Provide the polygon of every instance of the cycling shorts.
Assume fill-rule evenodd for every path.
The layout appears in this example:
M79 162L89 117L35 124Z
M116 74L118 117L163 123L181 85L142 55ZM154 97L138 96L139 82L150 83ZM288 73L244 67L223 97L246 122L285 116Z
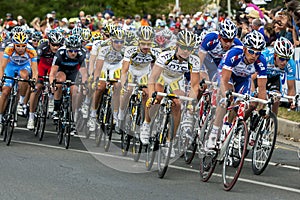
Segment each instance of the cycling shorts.
M120 62L116 64L104 63L101 73L101 78L106 78L107 74L108 69L109 71L109 79L120 79L121 75L121 73L122 63Z
M162 86L166 85L170 86L168 88L170 93L172 93L177 90L185 91L184 82L185 84L184 77L185 76L183 76L179 78L174 79L165 77L166 76L161 75L158 80L158 83L162 85Z
M16 72L20 77L20 72L21 70L25 70L28 71L30 77L31 75L31 69L30 62L27 63L23 65L17 65L11 62L9 62L6 67L4 71L4 73L5 75L10 77L14 77L15 73ZM9 87L13 87L12 86L14 82L14 80L9 79L5 79L4 87L5 86Z

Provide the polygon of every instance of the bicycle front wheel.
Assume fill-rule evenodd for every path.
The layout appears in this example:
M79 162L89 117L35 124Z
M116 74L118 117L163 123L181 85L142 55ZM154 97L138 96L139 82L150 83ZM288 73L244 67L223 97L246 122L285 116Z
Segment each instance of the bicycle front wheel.
M11 142L12 137L14 129L15 119L15 115L17 106L17 102L15 97L13 97L13 98L10 102L9 100L8 109L8 113L6 121L6 123L4 123L5 127L3 128L5 129L4 136L4 141L5 141L7 146L9 146Z
M174 120L172 115L168 115L170 116L166 116L166 118L164 122L163 121L163 126L162 133L161 131L162 136L160 136L159 146L158 153L158 174L159 178L163 178L164 177L167 170L170 159L171 153L173 146L174 123ZM171 140L169 142L165 141L167 140Z
M39 123L38 121L39 127L38 131L39 141L42 141L44 134L46 124L46 120L48 111L48 97L49 99L48 95L45 95L42 101L42 105L41 112L39 116Z
M228 191L232 189L237 181L242 169L247 149L248 141L248 130L246 124L243 120L238 120L237 124L236 129L232 130L233 132L230 138L227 138L230 140L228 145L226 149L223 165L222 175L223 181L223 186L224 190Z
M265 121L262 124L260 128L259 126L258 132L252 153L252 169L254 174L259 175L265 170L272 156L273 151L275 146L277 134L278 125L276 116L274 113L270 112L268 118L262 118L260 119Z
M71 137L70 130L71 132L70 128L70 124L69 126L68 124L64 130L64 144L66 149L68 149L70 144L70 137L71 139L70 135Z
M114 127L113 120L113 110L109 105L107 108L107 112L105 118L103 119L104 121L104 135L103 133L104 149L107 153L110 147L112 137L113 125Z

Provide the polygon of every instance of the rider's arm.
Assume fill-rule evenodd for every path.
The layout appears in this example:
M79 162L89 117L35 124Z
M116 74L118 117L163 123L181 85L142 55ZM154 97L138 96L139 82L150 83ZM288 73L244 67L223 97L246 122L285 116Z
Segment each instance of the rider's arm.
M0 78L2 78L4 74L4 71L8 62L9 62L8 58L3 58L1 64L0 74Z
M127 74L129 69L130 63L130 61L123 61L121 73L121 86L123 87L125 83L127 78Z
M49 78L50 83L52 84L54 79L55 79L56 75L58 71L59 67L58 65L52 65Z
M232 71L228 69L224 68L222 70L222 74L220 86L222 97L226 97L225 96L226 91L232 88L230 84L229 83L232 73Z
M157 81L163 69L163 68L158 65L155 63L151 71L151 73L148 80L148 87L149 95L151 96L154 91L155 93L155 84Z
M262 99L266 99L266 90L267 78L265 77L259 77L257 78L258 94L258 98Z
M37 62L31 62L32 75L32 79L33 77L37 82L38 78L38 69Z
M102 70L103 64L104 64L104 60L100 59L97 59L96 64L96 68L94 72L94 80L95 80L99 77Z
M195 98L196 99L198 95L199 88L200 76L198 71L198 73L196 72L192 73L191 74L191 90L189 94L189 97Z
M89 67L88 71L91 76L94 72L94 66L97 56L98 55L92 55L91 53L89 61Z

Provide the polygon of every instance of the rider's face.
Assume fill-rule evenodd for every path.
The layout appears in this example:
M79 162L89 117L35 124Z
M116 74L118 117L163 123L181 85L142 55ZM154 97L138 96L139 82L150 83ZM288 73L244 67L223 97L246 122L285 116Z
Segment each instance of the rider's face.
M226 51L229 50L232 45L233 41L233 39L225 39L221 37L220 36L220 40L222 48Z
M69 49L67 50L68 56L69 58L74 59L77 55L79 50L77 49Z
M189 57L194 49L194 47L190 47L186 46L178 45L178 54L181 58L186 59Z
M59 44L50 43L50 48L53 53L56 53L58 49L59 49L61 45Z
M24 54L25 53L27 44L15 44L14 46L17 53L20 54Z
M261 54L261 51L258 51L254 49L251 49L244 47L245 56L248 62L250 62L247 64L251 64L253 63L258 59Z
M274 57L275 61L275 65L281 69L284 69L287 64L287 63L290 59L291 58L281 57L279 55L275 54Z
M139 41L140 50L141 49L143 53L148 53L149 52L151 47L152 47L152 41L146 41L143 40Z
M113 39L112 42L113 47L116 51L120 51L124 45L124 40Z

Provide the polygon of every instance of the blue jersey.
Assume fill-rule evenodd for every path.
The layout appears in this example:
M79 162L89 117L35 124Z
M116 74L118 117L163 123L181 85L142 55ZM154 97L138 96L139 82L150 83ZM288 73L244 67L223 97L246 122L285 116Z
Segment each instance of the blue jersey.
M288 61L286 66L282 69L274 65L274 48L270 47L262 51L262 53L266 59L267 65L267 77L270 78L277 77L275 76L281 77L282 84L286 83L285 82L285 80L295 80L296 78L296 65L294 60L292 59L291 59Z
M211 55L216 65L218 66L222 57L223 57L226 52L222 47L219 38L219 33L215 31L216 32L211 32L206 35L203 39L201 44L200 47L199 51L205 52ZM237 38L234 38L234 40L232 46L233 47L239 45L237 46L241 46L243 45L241 41Z
M244 93L250 93L251 75L257 72L257 77L260 78L267 78L266 61L263 55L261 54L256 61L252 64L246 64L244 59L245 57L243 49L243 46L236 46L228 51L225 55L221 61L219 66L218 67L219 71L220 71L224 68L228 70L232 71L231 80L231 82L234 86L235 92L246 94Z

